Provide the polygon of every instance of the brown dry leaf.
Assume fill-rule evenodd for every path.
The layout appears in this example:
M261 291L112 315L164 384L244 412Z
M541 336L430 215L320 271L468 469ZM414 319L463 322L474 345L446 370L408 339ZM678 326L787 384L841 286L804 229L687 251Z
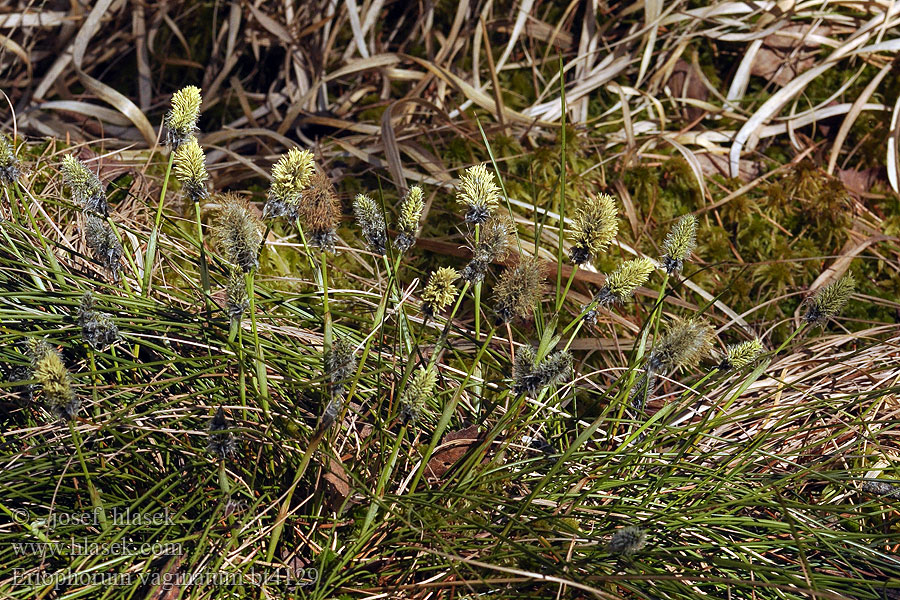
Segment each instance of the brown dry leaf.
M340 508L350 493L350 483L346 471L338 458L326 457L325 466L326 471L322 477L323 485L329 507L332 511Z
M730 177L728 156L705 153L696 153L695 155L704 175L708 177L715 175L719 175L725 177ZM758 163L748 160L740 160L739 169L739 179L743 181L750 181L760 176L762 172L762 168Z
M766 37L751 66L751 74L762 77L781 86L788 84L791 80L815 64L815 56L821 46L807 37L813 34L817 37L828 35L829 28L820 26L815 28L807 24L794 24L782 28L777 32Z
M850 169L839 169L838 174L841 181L845 188L850 192L856 195L867 193L874 184L878 178L880 169L876 168L862 169L864 170Z
M700 74L694 65L684 60L679 58L673 68L672 73L666 84L675 98L686 98L707 101L709 97L709 91L702 81ZM703 114L704 110L695 106L687 106L685 110L689 120L693 121Z
M477 426L473 425L461 430L447 433L444 437L441 444L428 463L427 468L428 475L432 477L441 477L454 466L457 461L470 449L477 444L479 438Z

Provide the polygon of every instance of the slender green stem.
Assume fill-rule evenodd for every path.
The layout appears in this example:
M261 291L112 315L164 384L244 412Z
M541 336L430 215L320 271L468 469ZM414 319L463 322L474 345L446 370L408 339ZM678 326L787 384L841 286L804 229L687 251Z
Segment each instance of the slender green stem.
M201 283L204 294L204 301L208 317L211 312L211 286L203 233L200 202L195 198L193 202L195 210L195 220L200 257L200 267Z
M325 251L320 252L320 259L322 290L323 315L324 329L324 351L327 352L331 349L333 340L332 321L332 317L329 306L328 262Z
M155 262L157 248L162 218L163 208L169 180L171 174L174 158L174 152L170 152L156 213L153 229L149 240L145 258L144 271L142 285L142 294L146 297L149 293L150 289L152 268Z
M575 278L579 265L575 264L569 277L562 295L558 297L557 302L555 309L555 312L559 312L566 297Z
M374 497L365 518L361 531L359 535L359 539L365 539L377 513L379 501L383 495L386 484L392 473L399 453L399 450L406 435L408 424L403 424L394 442L389 460L380 473L376 486Z
M249 301L249 309L251 317L251 329L254 340L254 346L257 382L261 406L265 415L268 416L268 405L269 395L268 391L267 370L264 359L263 350L259 341L257 326L254 286L254 274L252 271L245 274L245 280L247 293Z
M92 505L97 512L101 523L104 529L106 529L107 523L103 504L99 494L92 482L82 451L82 441L79 433L75 427L73 420L69 420L68 423L78 459L87 484Z

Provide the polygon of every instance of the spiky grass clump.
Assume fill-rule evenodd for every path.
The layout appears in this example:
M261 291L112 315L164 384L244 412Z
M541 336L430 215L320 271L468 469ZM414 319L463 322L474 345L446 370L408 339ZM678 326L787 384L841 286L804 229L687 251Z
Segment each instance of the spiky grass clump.
M186 195L195 203L204 199L209 195L206 186L208 174L205 164L205 155L196 138L192 136L189 140L179 146L175 153L174 160L174 173L176 178L181 183Z
M122 246L112 229L105 220L91 213L85 213L85 239L87 246L91 249L93 258L110 272L114 281L119 281L123 251Z
M441 267L432 273L422 292L422 312L427 316L433 316L435 313L443 311L456 298L457 290L455 282L460 276L458 272L451 267Z
M401 204L397 223L398 235L394 243L400 252L405 252L415 244L420 221L424 208L423 190L418 186L412 186L408 191Z
M762 343L758 338L757 338L737 344L728 346L724 357L718 366L718 369L726 371L735 370L739 370L755 362L764 351L765 349Z
M696 319L677 319L670 324L659 342L655 344L649 359L648 367L651 371L658 372L670 371L679 368L691 368L696 366L710 354L714 337L713 328L704 322Z
M456 195L458 202L468 207L465 217L466 222L478 225L484 224L489 218L498 204L501 197L501 191L495 180L494 174L488 171L484 164L479 164L468 168L463 175Z
M415 372L405 388L401 397L400 402L402 409L402 417L407 421L414 422L420 419L424 412L427 399L432 396L437 379L437 371L433 368L419 367Z
M58 352L43 340L31 339L28 343L32 374L36 382L37 389L41 392L43 400L49 410L57 417L69 421L75 417L80 406L80 400L73 389L71 377Z
M613 273L608 276L605 284L593 299L592 303L597 307L607 307L617 304L624 304L633 296L638 287L645 284L656 267L653 261L645 257L640 257L621 264ZM590 308L585 314L584 320L589 323L595 323L598 313L597 308Z
M848 302L856 287L856 280L852 274L848 274L840 279L822 287L807 301L807 308L804 319L807 324L823 326L829 319L838 316Z
M308 187L303 190L298 208L300 218L307 235L309 245L328 252L334 252L335 244L337 239L336 230L340 215L340 206L333 186L330 180L326 175L319 173L314 173L310 180Z
M222 207L217 221L213 230L213 236L219 248L231 264L241 268L246 273L258 267L258 255L263 240L262 227L262 222L244 199L234 193L227 193L221 196Z
M517 316L525 319L530 315L541 298L545 277L544 271L540 260L535 257L523 257L515 267L505 270L501 275L498 283L494 289L495 305L494 309L500 322L507 323Z
M637 526L626 526L618 530L613 534L607 547L608 551L613 554L629 557L635 554L644 548L646 544L647 536L646 532Z
M21 174L19 162L16 156L14 143L11 137L5 134L0 134L0 185L10 186L17 182Z
M208 428L209 440L207 446L207 451L218 458L223 460L233 455L237 452L237 441L233 434L226 431L229 427L229 423L224 411L223 407L219 406L213 418L208 422Z
M369 248L374 254L384 255L386 251L387 234L384 216L378 204L368 195L360 193L355 197L353 205L355 217Z
M608 194L601 193L590 197L576 210L570 232L570 238L573 242L570 252L571 261L578 266L593 261L615 238L618 232L617 209L614 197Z
M297 218L303 192L309 187L316 172L313 154L308 150L301 150L297 148L292 148L273 165L271 172L272 180L263 214L265 218L287 217L293 219Z
M95 213L104 217L108 216L108 207L104 187L96 174L81 161L72 155L65 155L62 160L61 167L64 184L69 187L73 201L80 205L85 212Z
M663 244L664 254L662 261L663 267L670 276L681 272L684 263L690 256L696 246L697 220L692 214L682 215L671 228Z
M176 150L193 136L197 128L202 100L200 88L190 84L173 94L171 101L171 107L165 117L164 121L167 131L167 141L172 150Z
M483 280L489 265L493 262L505 259L509 251L510 236L515 228L510 218L503 216L496 216L491 218L482 226L478 240L469 244L473 257L463 270L461 275L463 279L472 283L476 283Z
M535 396L547 386L562 384L572 376L573 358L569 352L563 350L550 354L538 363L535 349L530 346L525 346L519 350L515 357L513 368L513 382L512 389L514 393Z
M96 350L103 349L121 339L117 325L113 322L111 314L96 310L96 303L92 293L88 290L82 297L78 310L78 323L82 330L82 338L90 347Z
M229 269L228 278L226 284L226 312L229 316L232 322L239 322L249 307L249 301L245 278L242 269L233 267Z

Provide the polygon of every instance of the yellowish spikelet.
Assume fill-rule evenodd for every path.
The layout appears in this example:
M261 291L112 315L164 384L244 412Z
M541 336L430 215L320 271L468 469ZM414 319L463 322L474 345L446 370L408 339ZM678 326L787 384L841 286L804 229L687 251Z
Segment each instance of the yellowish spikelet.
M213 230L213 235L219 247L229 262L247 272L258 266L258 255L262 242L262 224L259 218L244 199L234 193L228 193L221 196L222 208Z
M848 274L840 279L818 289L816 293L807 302L807 310L803 320L814 325L824 325L829 319L838 315L847 304L856 287L856 280L852 274Z
M655 262L645 257L640 257L621 264L607 279L605 287L606 293L601 290L601 295L607 296L611 302L599 302L603 304L608 304L612 302L623 303L632 297L637 288L647 282L649 275L655 270Z
M762 343L758 338L757 338L737 344L728 346L726 350L726 354L718 367L721 370L739 370L755 362L764 351L764 347Z
M570 235L573 245L570 251L570 257L573 263L578 265L589 263L614 240L618 232L617 209L614 197L608 194L602 193L590 197L576 210Z
M32 363L32 372L48 409L60 418L68 420L74 418L80 406L80 402L73 389L70 375L57 351L42 340L29 340L29 347Z
M378 255L385 255L387 237L384 217L380 207L372 198L365 194L360 193L356 197L353 204L355 217L369 248Z
M400 401L402 408L402 415L407 421L414 422L420 418L424 412L426 401L433 393L437 378L437 371L434 369L427 369L423 367L419 367L407 384L402 394Z
M432 273L422 293L422 311L428 316L432 316L437 312L444 310L456 298L457 290L455 282L459 277L459 273L454 269L450 267L441 267Z
M292 148L272 166L271 174L273 179L269 193L269 201L279 201L295 207L300 202L302 192L309 186L316 171L313 154L308 150L301 150L297 148Z
M664 253L662 260L663 266L668 274L672 275L682 270L684 261L688 260L696 245L697 218L690 214L682 216L673 226L669 232L663 245Z
M395 246L402 252L406 251L415 244L417 234L421 217L424 209L424 202L422 189L418 186L412 186L409 190L401 203L397 225L398 231L398 236L394 242Z
M108 209L104 187L97 176L83 162L71 155L65 155L62 159L61 168L64 183L70 188L72 199L88 212L96 213L104 217L108 216Z
M459 202L469 207L465 217L466 222L477 224L482 224L486 222L499 202L501 195L493 174L487 170L486 165L479 164L468 168L463 175L456 196Z
M205 155L196 138L192 136L189 140L179 146L175 153L174 160L174 174L183 187L187 196L193 201L199 201L207 197L208 193L206 189L205 184L208 179L208 174L205 164Z
M181 89L172 96L171 107L165 117L165 123L167 130L168 142L174 151L183 143L192 137L197 128L202 100L200 89L192 84Z
M666 371L678 368L690 368L698 365L700 361L707 357L711 351L714 334L712 327L700 320L690 319L683 320L679 319L671 323L660 341L654 347L649 360L648 369L653 372Z

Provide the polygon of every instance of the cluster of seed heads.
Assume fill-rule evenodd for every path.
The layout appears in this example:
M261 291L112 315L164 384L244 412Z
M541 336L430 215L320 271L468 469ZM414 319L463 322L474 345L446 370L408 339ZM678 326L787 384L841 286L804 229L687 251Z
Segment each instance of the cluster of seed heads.
M601 192L600 194L589 196L583 204L576 209L570 233L570 238L573 242L570 252L571 261L578 266L593 261L615 238L618 232L617 210L614 197Z
M541 298L545 277L540 260L535 257L524 257L512 268L506 269L501 275L497 284L494 289L495 305L494 309L499 322L508 323L516 317L526 318L530 316Z
M412 186L408 191L401 203L397 223L398 234L394 241L395 245L400 252L405 252L415 244L420 221L424 208L424 195L420 186Z
M205 163L206 157L196 138L192 135L188 140L181 144L175 152L173 172L176 178L180 182L185 193L191 201L198 202L208 197L208 192L206 188L206 183L208 179L208 174Z
M265 218L287 217L294 220L299 214L302 193L312 184L312 178L316 172L314 157L310 151L297 148L292 148L273 165L271 172L272 182L269 190L267 203L263 213Z
M555 352L538 361L535 349L530 346L525 346L516 354L513 366L513 384L512 389L514 393L535 396L547 386L562 384L570 378L572 373L573 361L571 354L564 350Z
M422 292L422 311L425 315L430 317L437 313L442 311L453 302L456 297L458 291L455 282L459 277L459 273L451 267L441 267L432 273Z
M32 375L36 382L35 389L39 391L46 407L57 417L66 420L70 420L74 418L80 406L80 400L74 390L69 372L65 366L59 353L44 340L30 339L28 345Z
M607 547L609 553L627 557L634 555L645 547L647 539L647 535L645 531L636 526L627 526L617 530L612 536Z
M82 331L82 338L90 347L96 350L101 350L121 339L117 325L113 322L111 314L97 310L95 301L92 292L88 291L83 294L79 307L77 319Z
M757 338L737 344L728 346L725 355L717 368L724 371L739 370L754 363L765 350L761 340Z
M263 240L262 223L257 215L244 199L234 193L226 193L220 197L222 206L218 219L213 230L213 235L220 250L231 264L240 268L246 273L258 267L258 256Z
M378 255L384 255L386 251L387 235L384 215L377 203L368 195L360 193L355 197L353 206L355 217L370 250Z
M226 311L233 323L238 323L249 308L249 301L244 273L241 268L231 267L229 270L226 286Z
M437 372L434 368L419 367L415 372L405 387L401 396L400 402L402 409L402 416L406 421L414 422L420 419L424 412L427 399L432 396L437 379Z
M234 435L226 430L229 429L229 423L224 411L223 407L219 406L214 415L209 421L207 429L209 436L207 447L208 452L220 459L225 459L235 454L237 450L237 441Z
M350 379L354 376L357 368L357 360L354 347L342 338L335 338L331 347L324 355L324 371L329 384L331 395L330 400L325 409L319 425L320 430L327 429L335 420L340 413L343 407L345 388Z
M814 295L807 302L807 308L804 317L805 322L814 325L824 325L829 319L838 315L847 304L856 287L856 281L851 273L839 279L818 289Z
M692 215L688 214L683 216L673 225L664 242L663 247L665 253L662 259L663 267L669 275L680 273L683 268L684 261L688 260L696 245L697 219Z
M469 247L472 252L473 256L461 273L462 278L471 283L477 283L484 279L488 267L492 262L501 261L506 258L509 252L510 236L514 230L514 226L510 218L503 216L493 216L481 226L478 238L470 243Z
M15 148L13 140L7 134L0 134L0 185L7 186L11 186L18 181L21 173L19 162L16 156Z
M640 257L623 263L612 273L608 276L605 285L594 297L584 317L585 321L589 323L595 323L597 316L597 307L608 307L618 304L624 304L633 296L637 288L646 283L650 275L655 269L654 261L644 257Z
M489 218L498 204L501 196L500 191L493 174L488 171L485 165L479 164L468 168L461 178L461 182L457 192L457 200L468 208L465 217L465 222L478 225L484 224Z
M164 120L167 131L167 141L173 151L177 150L181 145L192 138L197 128L202 100L200 90L195 86L186 86L174 94L171 101L171 107Z

